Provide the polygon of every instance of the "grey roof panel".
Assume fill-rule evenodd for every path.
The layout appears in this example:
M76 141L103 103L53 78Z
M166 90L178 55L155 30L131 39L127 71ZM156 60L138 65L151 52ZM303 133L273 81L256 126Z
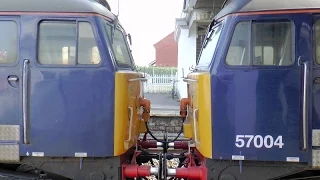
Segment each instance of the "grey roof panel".
M215 16L215 20L216 19L220 18L228 14L240 12L260 11L273 10L283 10L304 9L320 9L320 0L234 0L233 1L229 3Z
M243 11L247 11L266 10L279 10L298 9L305 9L320 8L320 0L252 0L245 6L240 10Z
M54 12L77 13L95 13L114 19L114 17L113 13L108 10L107 8L95 0L1 0L0 11L1 12Z

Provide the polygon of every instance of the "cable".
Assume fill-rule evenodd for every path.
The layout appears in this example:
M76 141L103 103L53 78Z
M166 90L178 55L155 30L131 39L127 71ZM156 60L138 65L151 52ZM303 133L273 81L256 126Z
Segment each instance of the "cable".
M183 117L182 120L181 128L179 133L178 134L173 140L169 141L167 137L167 132L165 131L164 137L164 141L158 139L154 136L150 130L147 122L145 122L146 127L147 131L146 135L148 132L154 140L155 139L157 142L161 142L163 145L163 155L161 152L159 155L159 166L158 179L162 179L162 174L163 174L165 179L167 179L167 160L167 156L168 144L177 140L180 136L183 131L183 126L185 119L185 117ZM180 158L179 159L180 161Z

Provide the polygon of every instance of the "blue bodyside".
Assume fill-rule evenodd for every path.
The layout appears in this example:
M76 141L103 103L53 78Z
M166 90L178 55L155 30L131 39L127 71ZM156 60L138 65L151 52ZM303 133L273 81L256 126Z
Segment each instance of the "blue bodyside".
M29 137L30 144L20 144L20 152L22 156L35 152L44 152L44 156L69 156L74 157L76 152L87 152L88 156L113 156L114 116L114 67L106 45L106 36L101 36L97 33L105 33L104 27L97 17L80 18L82 20L89 21L94 29L97 42L100 52L102 63L96 67L89 67L85 66L68 68L55 66L41 66L37 61L37 27L40 20L53 17L48 15L43 17L35 16L22 16L21 21L21 38L20 61L21 65L24 59L30 59L29 77L29 94L28 98L29 102ZM22 121L18 121L22 128Z
M279 161L286 161L287 157L299 157L300 162L306 162L311 163L311 144L312 116L309 116L308 130L308 151L301 150L302 144L302 122L301 118L302 114L302 66L299 66L297 61L300 55L302 61L306 61L311 65L313 60L312 27L312 14L288 14L286 15L262 15L240 16L230 16L226 19L225 24L213 62L210 68L211 73L212 107L213 149L213 159L231 159L233 155L244 155L246 160ZM274 19L290 19L294 24L294 42L296 43L293 56L295 62L292 66L282 67L229 67L225 62L226 55L236 23L243 20L251 20ZM270 134L275 140L280 134L283 138L284 147L282 148L275 146L271 148L255 148L252 141L250 148L245 147L239 148L235 145L236 135L260 135L263 137ZM313 117L313 122L317 124L318 129L320 125L319 117ZM308 100L309 107L312 106L311 91L310 89ZM314 109L319 106L319 102L314 102ZM314 71L315 74L320 75L320 71ZM307 83L310 88L311 81Z
M18 59L16 59L15 63L11 64L1 64L0 73L0 103L1 101L0 108L0 124L9 125L16 125L20 124L21 117L22 113L21 108L21 97L20 99L21 91L20 87L21 85L20 81L14 82L14 81L10 84L7 78L10 76L12 77L16 77L20 78L22 74L21 69L19 62L19 56L20 54L18 50ZM17 23L18 31L18 36L21 36L19 24L20 22L20 17L16 16L0 16L1 20L5 20L14 21ZM6 33L6 30L0 32L2 33ZM4 38L3 41L7 41ZM17 43L20 45L20 42Z

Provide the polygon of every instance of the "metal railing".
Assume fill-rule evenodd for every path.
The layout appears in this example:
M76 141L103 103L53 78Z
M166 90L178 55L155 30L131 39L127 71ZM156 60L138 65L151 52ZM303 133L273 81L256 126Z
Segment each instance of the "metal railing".
M153 75L148 75L146 76L147 80L148 81L144 82L144 93L171 93L173 88L175 88L174 92L175 91L177 91L176 86L173 85L173 81L177 82L178 78L177 75L160 74L157 74Z

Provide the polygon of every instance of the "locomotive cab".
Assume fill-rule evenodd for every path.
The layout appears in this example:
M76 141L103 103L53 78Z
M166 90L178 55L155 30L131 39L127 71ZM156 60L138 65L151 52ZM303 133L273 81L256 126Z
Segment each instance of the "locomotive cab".
M134 63L127 40L127 35L123 27L119 24L116 16L110 12L110 8L105 0L32 0L28 1L12 0L3 0L0 9L0 36L3 40L0 45L0 169L15 171L37 175L42 172L51 173L71 179L106 179L119 177L119 168L128 155L132 155L131 150L136 143L139 134L146 131L144 122L149 120L150 101L144 99L142 85L144 79L142 74L136 71Z
M186 137L192 138L197 151L206 158L206 165L208 169L208 178L221 179L260 179L310 177L315 176L319 171L319 131L318 100L317 102L319 66L317 61L319 52L319 22L320 6L319 2L306 0L302 6L297 0L285 0L279 4L276 0L267 1L259 0L245 0L243 1L231 1L217 14L208 28L195 69L184 78L188 89L188 97L181 99L181 107L182 115L186 117L184 124L184 133Z

